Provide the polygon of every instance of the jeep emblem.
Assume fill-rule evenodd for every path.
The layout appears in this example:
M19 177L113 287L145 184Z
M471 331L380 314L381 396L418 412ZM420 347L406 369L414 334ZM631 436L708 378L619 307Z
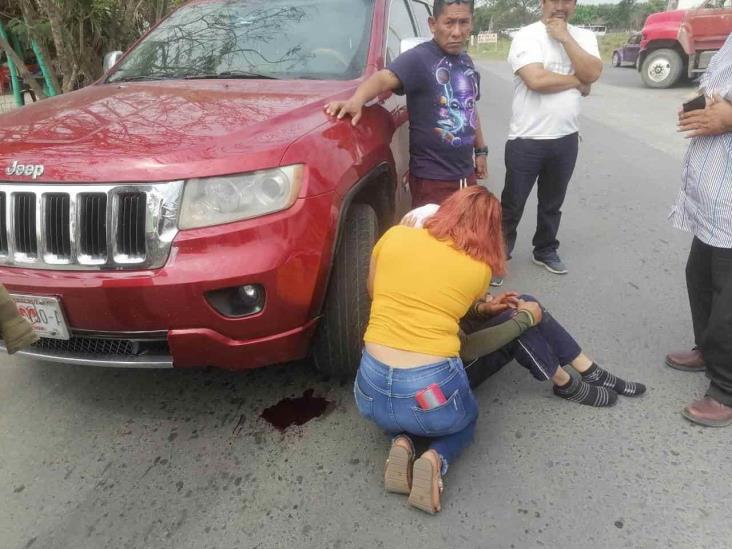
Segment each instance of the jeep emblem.
M5 173L10 176L14 175L21 176L32 177L32 179L36 179L43 174L45 169L43 164L21 164L14 160L12 165L6 168Z

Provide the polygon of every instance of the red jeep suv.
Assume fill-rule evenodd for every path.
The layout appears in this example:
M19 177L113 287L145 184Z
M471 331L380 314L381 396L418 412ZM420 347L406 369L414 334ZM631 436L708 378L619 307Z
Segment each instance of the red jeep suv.
M388 93L366 108L358 127L325 116L324 103L351 95L359 83L422 36L427 36L428 4L415 0L192 0L148 32L95 85L0 115L0 278L43 339L24 353L41 359L80 364L144 367L215 367L242 369L299 359L312 354L319 370L342 375L355 371L369 309L366 279L371 248L377 237L410 203L407 181L407 116L404 98Z

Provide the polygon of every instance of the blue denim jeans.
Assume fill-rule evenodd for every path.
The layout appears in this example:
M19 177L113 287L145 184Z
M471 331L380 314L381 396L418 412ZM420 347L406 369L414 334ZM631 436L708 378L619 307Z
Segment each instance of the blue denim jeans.
M354 385L354 395L359 412L393 437L404 434L430 438L430 448L436 451L442 459L442 474L446 473L449 463L472 442L476 425L478 410L477 402L471 390L461 360L456 357L437 363L414 368L393 368L377 360L364 350ZM446 404L427 410L419 408L415 398L416 392L434 383L439 385L447 400Z

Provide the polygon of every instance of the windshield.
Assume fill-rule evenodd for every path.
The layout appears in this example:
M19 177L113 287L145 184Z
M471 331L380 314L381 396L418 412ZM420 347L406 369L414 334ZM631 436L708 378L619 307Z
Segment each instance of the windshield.
M214 78L353 79L361 75L365 67L372 19L373 0L221 0L184 6L173 14L143 40L128 56L106 81L147 80L206 77Z

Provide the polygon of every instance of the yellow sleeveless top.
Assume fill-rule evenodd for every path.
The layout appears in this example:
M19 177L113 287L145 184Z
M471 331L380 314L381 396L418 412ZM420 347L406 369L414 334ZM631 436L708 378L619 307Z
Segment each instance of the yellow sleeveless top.
M366 342L375 343L403 350L448 357L459 356L458 321L468 310L474 300L484 295L491 278L491 267L453 248L449 242L436 240L425 230L400 225L390 228L377 243L372 253L375 272L373 287L373 298L369 322L364 338Z

